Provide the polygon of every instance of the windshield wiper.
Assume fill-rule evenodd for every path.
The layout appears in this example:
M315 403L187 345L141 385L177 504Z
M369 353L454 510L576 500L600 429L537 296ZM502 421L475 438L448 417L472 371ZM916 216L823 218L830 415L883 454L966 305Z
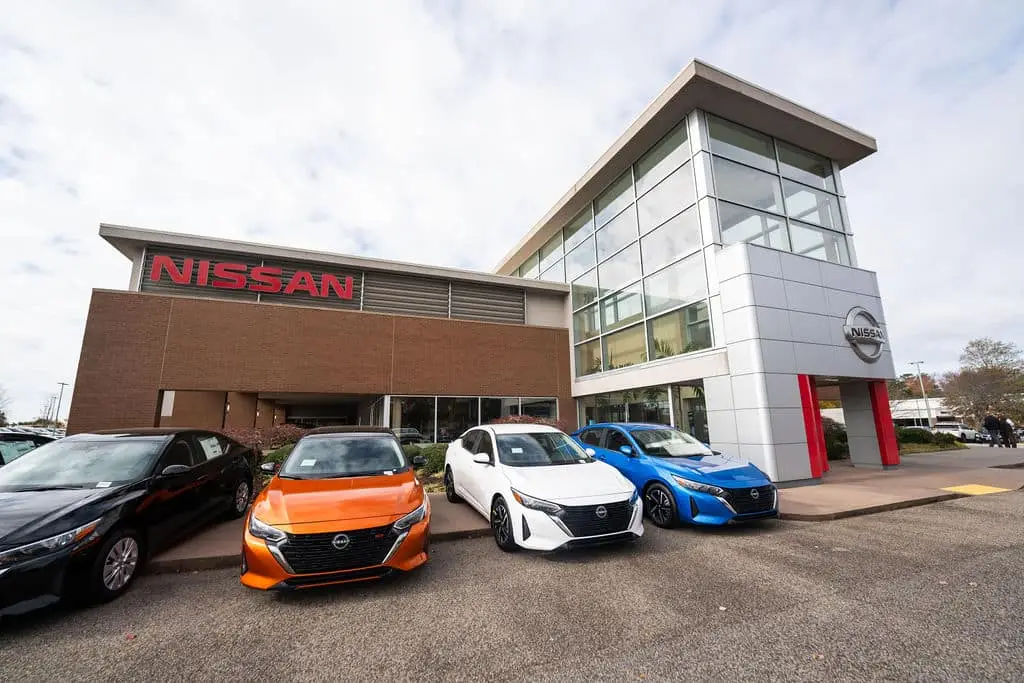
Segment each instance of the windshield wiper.
M17 492L31 492L42 491L65 490L80 490L86 487L80 486L54 485L42 485L38 486L17 487Z

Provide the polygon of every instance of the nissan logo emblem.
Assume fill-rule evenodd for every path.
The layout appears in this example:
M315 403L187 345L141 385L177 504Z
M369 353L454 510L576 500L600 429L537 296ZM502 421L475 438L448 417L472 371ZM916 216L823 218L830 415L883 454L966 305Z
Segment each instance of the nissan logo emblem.
M601 519L605 519L607 516L607 509L603 506L598 506L595 511L597 518Z
M756 488L750 490L750 495L752 499L757 500L759 497L759 492Z
M331 543L334 548L339 551L344 550L349 546L350 542L350 538L345 534L338 534L333 538Z

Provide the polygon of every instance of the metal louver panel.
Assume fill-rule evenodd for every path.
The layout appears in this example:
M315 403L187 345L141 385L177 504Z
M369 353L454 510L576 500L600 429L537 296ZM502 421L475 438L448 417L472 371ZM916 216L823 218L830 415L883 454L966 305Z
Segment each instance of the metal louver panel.
M448 302L449 284L447 280L438 280L376 272L366 272L363 293L363 310L373 312L447 318L449 309Z
M453 282L451 288L451 317L461 319L518 324L525 324L525 298L523 289L487 286L469 283Z
M248 268L261 265L261 259L234 254L228 255L221 253L192 249L185 250L178 248L158 246L147 246L140 282L140 291L164 294L173 294L211 298L257 301L257 293L246 289L230 289L213 287L208 284L201 284L200 274L203 269L202 261L210 262L205 270L207 283L214 281L213 264L228 261L232 263L243 264ZM173 264L173 274L168 267L165 260L161 257L168 257ZM158 269L154 271L154 262L160 257L161 262ZM176 282L174 277L184 281Z

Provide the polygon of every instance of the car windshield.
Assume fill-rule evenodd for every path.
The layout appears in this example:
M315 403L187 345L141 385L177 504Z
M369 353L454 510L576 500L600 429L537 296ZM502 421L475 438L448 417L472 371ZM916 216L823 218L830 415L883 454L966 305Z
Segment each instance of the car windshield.
M537 432L533 433L505 434L495 435L500 463L508 466L517 467L579 464L593 461L567 434L559 432Z
M43 445L25 454L12 463L0 469L0 491L63 488L103 488L138 480L150 474L161 450L164 438L122 438L106 440L62 440Z
M280 475L285 478L308 479L351 477L390 474L406 469L408 464L396 439L391 435L368 436L363 435L351 436L326 435L314 437L307 437L300 440L282 467Z
M666 429L649 429L635 430L630 433L643 450L645 454L657 457L686 457L690 458L707 456L713 454L712 450L691 435L678 429L664 428Z

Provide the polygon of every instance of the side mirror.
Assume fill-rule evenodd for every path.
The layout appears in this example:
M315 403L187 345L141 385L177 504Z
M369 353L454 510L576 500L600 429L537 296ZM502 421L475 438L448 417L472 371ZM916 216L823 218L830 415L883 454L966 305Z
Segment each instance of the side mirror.
M490 464L491 462L490 457L486 454L482 453L478 453L473 456L473 462L481 464Z
M619 447L619 451L628 456L633 456L634 452L631 446L627 445L624 445Z
M415 467L421 467L426 465L426 460L425 456L421 455L415 455L412 459L412 465Z
M161 476L168 477L184 474L189 472L190 468L187 466L179 464L172 464L174 465L169 465L162 470Z
M715 455L720 455L723 453L721 452L716 450L712 450L712 454Z
M596 456L596 450L592 448L587 448L586 447L585 452L588 456L592 457Z
M276 462L265 462L260 465L261 472L269 474L274 474L280 469L280 464Z

